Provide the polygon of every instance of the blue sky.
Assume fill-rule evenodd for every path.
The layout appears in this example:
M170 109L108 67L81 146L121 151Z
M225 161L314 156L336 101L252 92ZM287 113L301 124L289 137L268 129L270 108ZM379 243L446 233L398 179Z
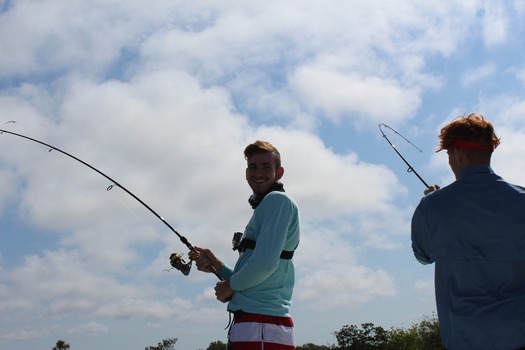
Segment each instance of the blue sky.
M409 326L434 312L433 267L417 264L410 249L409 222L424 187L380 135L379 122L393 127L421 149L421 153L393 133L388 136L426 182L445 185L453 180L445 154L435 152L439 127L458 116L478 111L492 121L502 141L493 158L493 169L509 181L519 183L525 170L525 102L524 1L456 1L428 3L417 1L153 1L145 7L143 0L0 1L0 121L2 128L30 136L60 148L99 168L141 198L194 244L210 248L231 265L237 258L230 245L233 232L242 231L252 212L246 200L251 193L244 179L243 147L257 139L269 140L281 150L285 172L283 183L302 208L302 241L295 257L297 280L292 309L298 343L335 344L334 333L345 325L369 322L386 327ZM187 250L163 223L118 187L106 192L109 180L55 151L4 133L0 137L0 348L50 348L63 338L75 349L141 349L167 338L178 337L177 349L205 349L211 341L226 340L227 312L213 296L215 276L192 271L188 277L168 269L170 253Z

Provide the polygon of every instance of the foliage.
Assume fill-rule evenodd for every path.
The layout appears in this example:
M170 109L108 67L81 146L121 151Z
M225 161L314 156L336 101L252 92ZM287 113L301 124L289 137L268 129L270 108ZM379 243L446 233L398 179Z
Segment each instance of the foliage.
M341 349L348 350L374 350L383 349L388 339L388 332L379 326L375 327L373 323L363 323L360 328L354 325L344 326L340 331L335 333L336 339Z
M326 346L324 345L316 345L312 343L307 343L299 347L298 345L296 348L296 350L334 350L336 349L335 345Z
M162 340L162 342L159 342L157 346L149 346L144 349L147 350L174 350L175 348L175 343L177 342L178 338L170 338Z
M436 316L432 314L432 317L424 317L417 323L412 324L408 329L398 327L387 330L380 326L376 326L372 323L364 323L360 326L352 325L344 325L340 331L334 333L338 344L324 345L318 345L309 343L296 347L296 350L444 350L440 335L439 322ZM146 347L145 350L173 350L178 338L170 338L164 340L155 347ZM227 350L227 345L220 341L215 341L210 343L206 350ZM68 347L59 347L59 342L54 350L64 350L69 349L69 344L62 341Z
M374 350L378 349L385 350L442 350L444 348L441 342L438 319L434 316L432 318L428 317L424 317L419 323L413 324L409 329L397 328L391 328L388 332L381 327L376 327L371 323L363 323L360 328L354 325L348 326L344 326L340 331L335 333L336 338L339 346L337 349L342 350Z
M224 343L220 341L214 341L216 342L211 342L206 350L227 350L227 344Z
M409 331L415 332L415 338L417 339L417 343L418 349L433 350L437 350L444 349L444 346L442 344L438 319L434 315L433 318L424 317L421 322L412 326Z
M58 340L55 347L54 346L52 350L66 350L70 348L70 344L63 340Z

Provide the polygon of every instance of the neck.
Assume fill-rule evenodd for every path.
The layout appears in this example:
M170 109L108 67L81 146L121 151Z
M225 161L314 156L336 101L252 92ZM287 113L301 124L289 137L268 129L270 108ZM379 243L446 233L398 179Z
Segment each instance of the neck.
M285 192L283 184L279 182L275 182L270 188L269 191L263 194L257 194L255 193L250 196L249 200L248 200L253 209L257 208L257 207L268 193L275 191Z

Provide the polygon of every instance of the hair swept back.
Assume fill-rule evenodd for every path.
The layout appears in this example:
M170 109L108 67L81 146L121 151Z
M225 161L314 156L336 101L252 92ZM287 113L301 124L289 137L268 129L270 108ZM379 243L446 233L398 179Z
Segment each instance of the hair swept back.
M275 158L275 164L277 169L281 167L281 159L280 154L276 147L270 143L266 141L258 140L250 144L245 148L244 153L245 159L248 160L252 156L256 154L266 153L270 153L274 154Z
M467 116L462 116L453 121L442 128L439 136L440 142L440 146L439 150L451 148L454 142L458 140L476 142L480 143L481 145L490 146L494 149L500 144L500 138L497 137L494 131L492 124L480 114L476 113L472 113Z

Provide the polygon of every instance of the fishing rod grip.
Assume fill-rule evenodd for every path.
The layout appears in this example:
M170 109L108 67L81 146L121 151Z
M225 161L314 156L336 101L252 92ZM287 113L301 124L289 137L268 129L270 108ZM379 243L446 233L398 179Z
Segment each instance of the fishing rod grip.
M223 281L223 279L219 274L216 268L212 265L211 264L211 269L214 275L221 281Z
M223 281L223 279L219 274L217 270L213 265L214 264L210 264L210 269L213 274L221 281ZM190 245L191 246L190 251L196 252L195 248L194 247ZM190 265L192 261L196 261L190 257L190 261L189 263Z
M221 278L217 271L214 271L214 273L219 280L222 281L223 281L223 278Z

